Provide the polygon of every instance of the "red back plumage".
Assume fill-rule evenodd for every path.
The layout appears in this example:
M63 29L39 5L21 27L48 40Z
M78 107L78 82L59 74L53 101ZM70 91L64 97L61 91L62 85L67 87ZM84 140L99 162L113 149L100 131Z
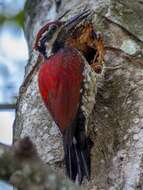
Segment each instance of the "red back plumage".
M81 57L76 50L67 48L65 48L60 50L56 54L49 57L41 67L39 72L39 76L38 79L40 92L46 106L50 112L53 118L59 127L62 133L69 125L70 125L75 118L75 117L77 113L80 101L80 89L82 84L83 78L83 72L84 66L83 61Z

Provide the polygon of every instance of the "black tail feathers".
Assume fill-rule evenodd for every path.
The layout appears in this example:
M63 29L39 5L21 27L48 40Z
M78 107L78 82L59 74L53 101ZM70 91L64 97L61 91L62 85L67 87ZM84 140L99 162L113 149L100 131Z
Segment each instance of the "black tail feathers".
M86 136L85 140L84 145L81 146L80 144L74 136L71 143L67 144L68 143L64 143L65 159L65 164L67 176L72 180L78 182L76 183L81 184L84 177L86 177L89 181L90 175L90 151L92 143L92 141L88 138Z

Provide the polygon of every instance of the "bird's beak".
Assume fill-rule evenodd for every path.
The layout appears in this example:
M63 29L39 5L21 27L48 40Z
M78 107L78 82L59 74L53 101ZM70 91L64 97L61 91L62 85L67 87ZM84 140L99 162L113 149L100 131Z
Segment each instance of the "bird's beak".
M65 21L64 28L67 28L69 30L76 26L77 25L81 22L86 18L92 15L94 13L90 11L92 10L87 9L87 10L82 11L82 12L68 20L66 23Z

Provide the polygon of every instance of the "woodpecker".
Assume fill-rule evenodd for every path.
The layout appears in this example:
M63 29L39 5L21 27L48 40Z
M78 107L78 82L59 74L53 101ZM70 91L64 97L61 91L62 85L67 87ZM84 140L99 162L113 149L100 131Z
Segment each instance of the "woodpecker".
M80 184L85 176L88 180L90 177L90 151L92 142L88 136L87 127L89 117L93 109L95 103L96 85L96 74L102 71L104 48L102 35L95 32L91 19L91 10L86 10L84 11L65 22L58 20L48 23L39 30L34 47L43 57L43 62L39 70L38 79L39 88L43 101L61 132L63 137L63 144L65 156L64 156L66 172L67 175L71 180L76 181Z

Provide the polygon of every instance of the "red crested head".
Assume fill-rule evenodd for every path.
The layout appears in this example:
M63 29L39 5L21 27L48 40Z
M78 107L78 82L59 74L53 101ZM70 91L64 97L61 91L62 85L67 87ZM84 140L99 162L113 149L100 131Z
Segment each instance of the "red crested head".
M62 22L58 21L53 21L55 22L50 22L46 24L41 28L37 34L35 43L33 48L36 50L38 50L42 55L46 56L46 43L48 43L48 42L52 44L52 40L54 36L56 37L62 25Z
M41 39L44 34L48 34L49 31L51 31L51 37L54 32L55 31L59 28L57 27L60 27L61 23L57 21L52 21L54 22L50 22L46 24L39 30L37 34L36 39L34 46L34 49L38 49L40 39Z
M64 46L65 42L75 28L82 23L83 20L91 14L92 13L88 10L86 10L82 12L66 21L67 22L60 21L61 18L58 19L58 20L51 22L48 23L41 28L38 33L36 39L34 46L34 49L38 51L46 58L48 57L49 50L51 49L52 52L56 52L57 51L62 47Z

